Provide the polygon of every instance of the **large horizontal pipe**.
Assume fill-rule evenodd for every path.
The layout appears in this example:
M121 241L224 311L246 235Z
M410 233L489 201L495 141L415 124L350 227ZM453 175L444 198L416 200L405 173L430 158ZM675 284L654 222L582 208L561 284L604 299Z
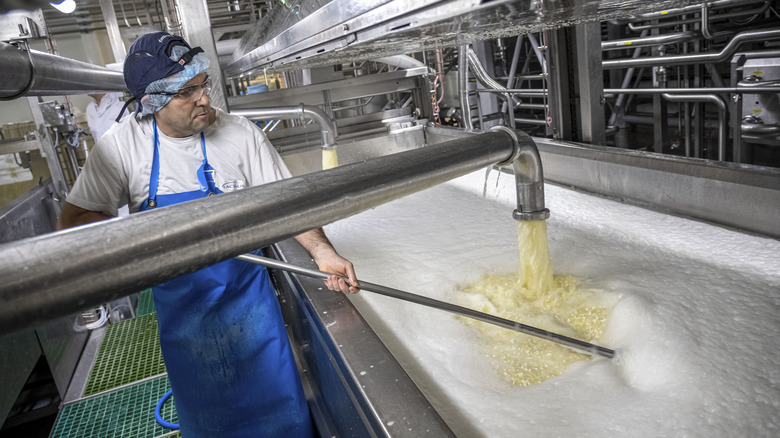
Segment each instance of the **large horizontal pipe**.
M708 53L657 57L630 58L626 59L606 60L602 62L602 68L607 69L652 66L657 66L661 65L666 66L674 65L707 63L724 61L734 54L739 46L745 42L754 41L766 41L780 38L780 29L773 29L743 32L734 36L724 48L719 52Z
M481 168L515 159L520 153L517 138L521 133L512 134L503 129L292 178L277 182L40 236L0 245L0 335L30 327L98 305L335 221Z
M91 92L124 91L126 87L122 73L102 67L62 57L33 50L27 51L21 50L10 44L0 43L0 64L3 70L3 75L0 81L0 100L10 100L25 96L42 96L83 94Z

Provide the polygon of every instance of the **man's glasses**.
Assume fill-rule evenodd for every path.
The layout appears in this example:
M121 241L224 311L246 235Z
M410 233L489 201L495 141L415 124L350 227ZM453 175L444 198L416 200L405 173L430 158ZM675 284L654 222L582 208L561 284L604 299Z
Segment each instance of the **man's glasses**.
M181 88L176 93L166 92L150 93L153 94L158 94L171 96L175 99L183 100L198 101L204 94L209 95L212 87L211 79L207 78L203 83Z

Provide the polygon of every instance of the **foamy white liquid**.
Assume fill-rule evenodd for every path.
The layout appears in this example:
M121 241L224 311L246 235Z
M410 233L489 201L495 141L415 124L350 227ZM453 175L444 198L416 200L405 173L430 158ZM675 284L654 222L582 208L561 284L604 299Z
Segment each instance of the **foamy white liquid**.
M476 342L477 334L448 313L364 292L352 298L354 303L458 436L512 437L525 436L776 436L780 431L780 279L780 241L757 237L547 185L545 196L552 215L547 224L553 270L580 278L584 287L603 291L603 295L614 302L603 345L618 350L618 360L598 359L574 364L564 375L530 387L516 387L498 377ZM477 280L484 272L511 272L518 264L516 224L511 215L515 200L514 177L505 175L487 188L487 199L483 199L484 170L325 227L338 250L355 264L359 278L454 303L457 287Z

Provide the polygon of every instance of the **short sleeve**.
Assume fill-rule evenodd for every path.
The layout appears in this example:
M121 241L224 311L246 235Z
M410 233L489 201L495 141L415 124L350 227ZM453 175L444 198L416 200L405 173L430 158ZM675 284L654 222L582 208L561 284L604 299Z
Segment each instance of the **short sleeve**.
M122 165L120 155L116 144L109 139L103 139L97 142L96 146L89 155L87 161L74 186L66 198L67 202L87 210L106 213L116 217L118 207L127 203L127 177Z

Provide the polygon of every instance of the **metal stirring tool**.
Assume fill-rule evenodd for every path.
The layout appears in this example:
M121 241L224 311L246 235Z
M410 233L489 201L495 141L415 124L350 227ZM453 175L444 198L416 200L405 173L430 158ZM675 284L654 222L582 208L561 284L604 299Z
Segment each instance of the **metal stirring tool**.
M359 286L361 290L375 293L410 302L446 311L495 325L518 332L548 340L589 354L611 358L615 358L615 351L607 348L510 320L449 303L422 296L361 280ZM250 254L243 254L235 258L240 260L283 270L315 278L326 279L333 274L301 267L274 259ZM346 278L340 277L348 282Z

